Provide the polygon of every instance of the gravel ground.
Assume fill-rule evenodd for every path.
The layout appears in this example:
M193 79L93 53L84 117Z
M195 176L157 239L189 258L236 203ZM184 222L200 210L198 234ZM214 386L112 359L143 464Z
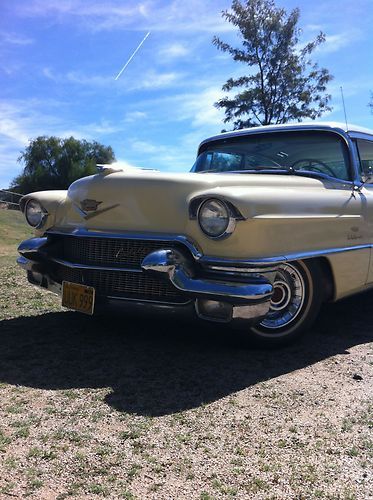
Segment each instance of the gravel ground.
M232 332L207 324L183 324L143 318L91 318L62 310L56 297L28 286L22 272L14 267L12 254L0 259L0 498L62 499L67 498L186 499L366 499L373 498L372 389L373 353L373 292L325 307L322 316L307 338L295 345L280 350L266 351L242 346Z

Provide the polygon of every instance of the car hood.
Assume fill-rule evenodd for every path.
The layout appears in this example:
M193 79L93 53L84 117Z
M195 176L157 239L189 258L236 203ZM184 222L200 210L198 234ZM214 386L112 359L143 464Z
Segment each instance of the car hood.
M219 174L183 173L177 174L152 171L129 171L99 174L81 179L72 184L62 200L62 193L58 192L59 201L56 205L54 191L39 193L37 197L48 211L54 199L47 229L70 231L81 229L117 233L155 233L184 235L194 241L204 254L226 256L256 254L262 255L268 252L268 238L273 246L273 241L278 241L278 251L282 248L281 240L286 239L290 248L299 246L296 239L287 234L289 218L293 220L292 229L301 233L305 230L304 220L312 219L312 226L307 226L307 245L313 248L317 243L316 234L327 232L332 237L336 219L345 214L359 217L357 203L343 203L350 198L351 187L319 179L275 174ZM196 221L189 217L190 202L197 197L217 197L232 203L246 220L238 221L236 231L228 238L217 242L204 235ZM345 219L347 224L351 224L351 219Z

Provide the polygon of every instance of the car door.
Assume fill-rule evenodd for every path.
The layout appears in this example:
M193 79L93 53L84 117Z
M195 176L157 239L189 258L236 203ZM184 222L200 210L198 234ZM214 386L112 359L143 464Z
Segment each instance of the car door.
M365 139L356 139L355 143L357 148L359 163L360 174L364 183L360 191L360 195L362 203L362 212L365 219L365 225L367 229L370 244L373 245L373 136L372 139L367 138ZM367 281L367 283L373 283L373 249L371 248L371 255Z

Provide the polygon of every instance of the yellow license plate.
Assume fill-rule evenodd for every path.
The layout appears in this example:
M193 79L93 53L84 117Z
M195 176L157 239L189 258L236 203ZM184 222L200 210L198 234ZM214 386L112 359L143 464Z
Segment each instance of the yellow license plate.
M62 286L62 306L71 309L87 314L92 315L94 310L95 296L95 289L91 287L80 284L63 281Z

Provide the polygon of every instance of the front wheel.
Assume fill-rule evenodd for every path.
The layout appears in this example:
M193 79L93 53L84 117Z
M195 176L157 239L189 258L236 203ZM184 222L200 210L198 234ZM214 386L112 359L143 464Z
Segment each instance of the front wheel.
M251 335L257 342L263 345L274 346L288 343L300 335L312 325L319 312L323 297L321 286L322 280L322 272L317 262L311 261L299 261L282 264L279 268L275 278L269 313L259 324L251 328Z

